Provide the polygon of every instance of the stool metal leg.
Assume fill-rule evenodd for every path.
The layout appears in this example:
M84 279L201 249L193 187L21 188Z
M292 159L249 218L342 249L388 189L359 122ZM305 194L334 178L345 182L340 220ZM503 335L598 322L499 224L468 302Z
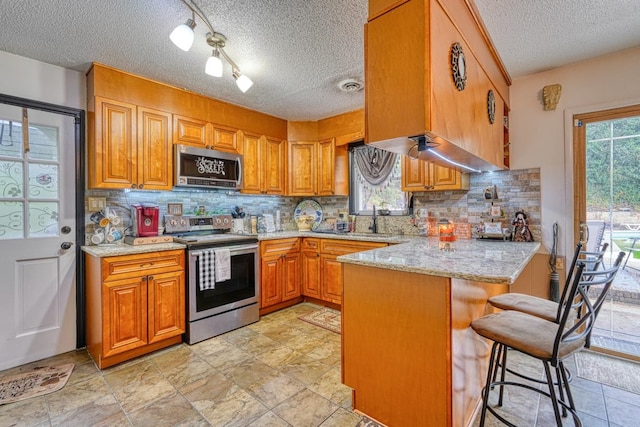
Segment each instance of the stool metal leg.
M482 397L483 401L482 407L481 416L479 427L484 427L486 419L486 414L488 406L489 398L489 394L494 373L494 369L497 369L496 356L496 349L499 347L503 347L497 342L493 342L492 348L490 357L486 383L484 388Z
M561 416L560 413L558 400L556 395L555 388L552 375L550 369L549 362L543 361L547 382L549 389L549 395L551 402L553 406L555 418L556 420L557 426L562 426ZM561 385L558 387L562 387Z

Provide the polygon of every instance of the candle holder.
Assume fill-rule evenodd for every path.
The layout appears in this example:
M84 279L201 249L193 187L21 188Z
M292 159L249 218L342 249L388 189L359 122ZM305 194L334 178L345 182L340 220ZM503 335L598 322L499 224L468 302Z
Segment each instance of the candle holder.
M455 227L453 223L446 219L442 219L437 222L438 227L439 241L439 249L442 251L447 251L449 252L454 250L453 244L456 240L455 233Z

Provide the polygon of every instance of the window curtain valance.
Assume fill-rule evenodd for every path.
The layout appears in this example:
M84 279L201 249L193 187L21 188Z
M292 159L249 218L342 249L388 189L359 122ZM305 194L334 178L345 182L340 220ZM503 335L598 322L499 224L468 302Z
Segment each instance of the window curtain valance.
M377 148L365 145L366 146L357 147L354 151L354 158L360 173L367 182L373 186L378 186L384 183L391 173L396 162L397 154L393 153Z

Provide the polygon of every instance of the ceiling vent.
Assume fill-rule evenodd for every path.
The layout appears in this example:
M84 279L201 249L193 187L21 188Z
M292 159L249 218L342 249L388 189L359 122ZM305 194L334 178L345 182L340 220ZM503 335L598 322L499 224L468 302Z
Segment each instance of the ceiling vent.
M361 90L364 88L364 84L361 82L357 80L353 79L347 79L338 83L338 86L341 91L348 92L356 92Z

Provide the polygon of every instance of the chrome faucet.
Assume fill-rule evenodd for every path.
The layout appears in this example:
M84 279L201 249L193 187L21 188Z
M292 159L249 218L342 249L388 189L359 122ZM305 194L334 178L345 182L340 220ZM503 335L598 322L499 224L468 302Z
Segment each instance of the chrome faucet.
M377 234L378 233L377 218L376 211L376 207L377 206L373 205L373 213L372 222L370 226L369 225L369 230L371 230L373 234Z

